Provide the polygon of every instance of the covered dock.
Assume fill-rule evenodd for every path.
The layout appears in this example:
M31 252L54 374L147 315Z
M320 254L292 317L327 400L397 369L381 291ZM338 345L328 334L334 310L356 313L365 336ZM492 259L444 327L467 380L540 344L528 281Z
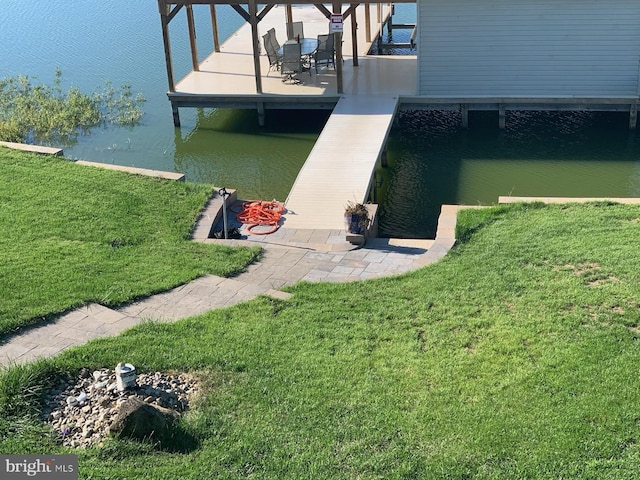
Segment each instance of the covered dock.
M227 0L171 1L159 0L169 83L168 97L172 105L175 125L179 125L179 108L192 107L236 108L257 109L261 121L267 109L333 109L343 94L361 94L404 95L410 98L416 94L417 86L416 56L367 55L371 46L391 13L391 4L333 4L332 10L322 5L300 2L289 4L268 4L259 12L250 3L247 11ZM339 41L335 41L337 62L335 68L322 66L317 73L313 67L308 71L297 76L303 83L294 85L283 82L279 72L270 70L261 36L273 27L281 44L286 40L286 24L288 20L303 21L305 37L315 38L320 34L329 34L329 16L336 11L344 14L343 33L338 35ZM211 12L215 12L215 5L231 3L234 9L244 12L245 23L224 43L217 40L216 16L212 13L213 51L200 63L193 28L193 4L206 3L211 5ZM183 6L186 10L191 41L192 70L183 78L176 81L173 74L169 34L169 22Z
M511 59L544 58L553 60L558 52L554 49L538 16L528 16L527 6L503 0L489 6L477 1L476 7L487 13L481 19L466 13L474 27L458 26L460 16L455 9L464 9L463 3L440 0L402 0L394 3L416 3L420 21L411 32L411 45L415 46L414 55L369 55L369 50L393 9L392 4L358 3L341 3L319 4L309 0L289 0L260 4L246 0L158 0L162 29L169 87L168 92L176 126L179 126L179 109L189 107L242 108L257 109L260 122L268 109L289 109L334 108L342 94L365 94L398 95L400 110L452 110L460 112L462 126L467 126L470 111L498 111L499 126L504 129L509 111L528 110L629 112L629 128L636 128L640 83L637 55L623 61L635 66L635 88L625 93L614 88L620 81L612 73L602 78L614 87L572 90L572 85L562 81L562 68L556 66L546 80L547 91L516 91L511 87L518 81L532 79L540 83L537 75L521 75L511 81L496 68L491 72L483 60L485 56L512 69ZM284 85L278 72L270 71L260 36L273 27L282 43L286 38L286 22L301 21L305 24L305 36L312 37L329 31L329 19L333 13L342 13L344 30L336 44L336 55L344 60L336 63L336 69L322 69L319 74L301 75L302 85ZM501 48L509 49L512 43L497 35L494 25L506 11L522 16L529 28L521 38L523 54L495 60L492 48L478 50L480 44L500 41ZM179 81L174 78L169 30L170 21L185 10L191 47L192 71ZM212 53L200 62L195 38L194 5L209 5L213 35ZM246 22L237 32L224 42L218 40L216 5L231 5ZM480 78L496 86L494 94L477 89L474 74L482 68ZM549 4L544 10L551 16L556 9L570 10L585 14L578 6ZM592 15L591 20L602 31L611 31L605 17ZM435 70L439 72L444 91L428 87ZM447 85L460 84L462 78L471 83L467 90L446 90ZM628 35L623 32L607 44L626 46ZM586 62L584 68L604 68L600 56ZM458 49L466 49L477 52L462 63ZM520 23L507 20L506 26L513 24L511 36L518 37ZM452 62L466 73L448 70L446 66ZM616 15L633 20L624 7ZM564 14L569 29L578 21ZM580 54L592 52L588 41ZM597 44L597 35L584 37ZM532 50L539 44L541 50L531 57ZM566 42L561 38L556 40L560 49ZM437 9L438 16L430 14L433 5ZM551 44L551 51L542 49ZM579 78L591 78L587 73ZM599 8L606 8L591 0Z

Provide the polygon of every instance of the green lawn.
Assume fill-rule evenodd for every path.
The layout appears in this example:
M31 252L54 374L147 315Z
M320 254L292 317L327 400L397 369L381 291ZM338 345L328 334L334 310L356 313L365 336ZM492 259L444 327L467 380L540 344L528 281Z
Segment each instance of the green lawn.
M6 453L71 453L56 445L48 431L31 414L38 401L38 382L60 371L76 372L82 367L112 367L125 358L143 371L186 370L199 373L207 391L183 419L182 427L196 445L181 453L151 447L109 439L103 447L79 452L81 478L120 479L284 478L347 479L632 479L640 477L640 345L640 298L639 294L640 207L590 203L583 206L516 205L461 212L458 227L459 245L441 262L404 276L352 284L298 284L288 302L261 297L250 302L172 324L145 323L116 338L100 339L33 366L10 369L0 379L0 451Z
M258 254L255 250L227 248L190 242L187 238L199 212L212 190L212 186L160 180L78 165L60 158L39 156L0 148L0 328L0 336L19 327L38 322L42 318L90 302L96 302L111 306L179 285L207 273L226 275L239 271Z

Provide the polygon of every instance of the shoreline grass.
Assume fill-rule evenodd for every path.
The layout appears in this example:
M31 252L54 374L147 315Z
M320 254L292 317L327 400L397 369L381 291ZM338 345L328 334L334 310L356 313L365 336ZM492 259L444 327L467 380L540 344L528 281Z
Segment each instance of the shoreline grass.
M77 453L80 458L80 478L123 479L261 478L368 479L632 479L640 476L640 305L639 292L640 207L603 202L583 205L520 204L460 211L457 232L462 241L439 263L400 276L347 284L299 284L287 289L295 295L286 301L265 297L170 324L146 322L116 337L97 339L39 363L11 368L0 372L0 451L7 453ZM179 424L197 446L185 453L155 450L153 446L109 439L102 447L78 451L62 448L37 416L38 400L48 379L60 373L75 373L81 368L113 367L120 361L132 362L140 371L190 371L198 374L205 391Z
M161 180L77 165L67 160L41 156L0 148L0 219L2 263L0 274L0 336L25 326L37 323L50 316L90 302L113 306L174 287L208 273L226 276L240 271L258 255L257 250L198 244L189 240L189 234L201 208L213 190L211 186Z

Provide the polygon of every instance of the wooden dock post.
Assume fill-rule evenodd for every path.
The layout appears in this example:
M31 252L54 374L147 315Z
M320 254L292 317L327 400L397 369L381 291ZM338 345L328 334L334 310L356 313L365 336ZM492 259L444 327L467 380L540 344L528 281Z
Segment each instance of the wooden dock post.
M256 89L257 94L263 94L262 86L262 82L260 62L260 45L258 35L258 23L257 0L249 0L249 22L251 26L252 42L252 47L254 62L254 66Z
M342 39L342 33L338 32L333 33L334 37L334 44L336 59L335 57L336 80L336 88L338 94L344 94L343 79L343 62ZM334 13L342 13L342 4L334 0L332 9Z
M188 26L190 45L191 54L192 60L192 66L194 71L199 71L199 64L197 50L197 46L195 28L195 24L192 5L188 4L186 7Z
M506 110L504 105L500 105L499 108L499 128L501 129L505 129L506 125Z
M629 128L630 130L634 130L636 129L637 121L637 104L632 104L630 108Z
M170 7L166 4L164 0L159 0L159 10L161 18L162 33L166 68L168 80L168 86L169 92L175 92L175 87L170 43L169 26L169 19Z
M460 108L461 116L461 125L464 129L468 128L468 113L469 115L468 105L464 104L461 104Z
M173 122L175 127L180 127L180 120L178 107L173 102L172 104Z
M351 4L350 8L352 12L350 16L351 31L352 37L352 56L353 66L355 67L359 65L358 58L357 29L356 12L357 4Z
M215 4L210 4L210 10L212 26L212 33L214 45L214 51L220 53L220 46L218 30L217 16L216 12L216 8Z
M264 127L265 123L265 107L263 102L258 102L257 104L258 124L260 127Z
M388 149L386 144L385 144L381 153L380 160L381 166L384 168L388 167Z
M292 4L286 4L285 9L285 21L286 23L290 23L293 22Z
M370 3L366 3L364 4L365 20L365 39L367 43L371 42L371 26L370 21L371 23L370 8Z

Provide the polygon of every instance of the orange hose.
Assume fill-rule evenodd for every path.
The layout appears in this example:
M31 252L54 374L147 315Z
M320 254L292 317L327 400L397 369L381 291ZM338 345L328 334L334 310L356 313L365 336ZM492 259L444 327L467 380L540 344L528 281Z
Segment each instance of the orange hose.
M248 224L247 232L258 235L264 235L272 233L278 230L281 217L285 210L284 206L274 200L270 202L266 201L255 201L243 202L238 210L237 205L230 209L237 214L236 218L244 224ZM271 224L273 228L267 231L253 232L254 227Z

